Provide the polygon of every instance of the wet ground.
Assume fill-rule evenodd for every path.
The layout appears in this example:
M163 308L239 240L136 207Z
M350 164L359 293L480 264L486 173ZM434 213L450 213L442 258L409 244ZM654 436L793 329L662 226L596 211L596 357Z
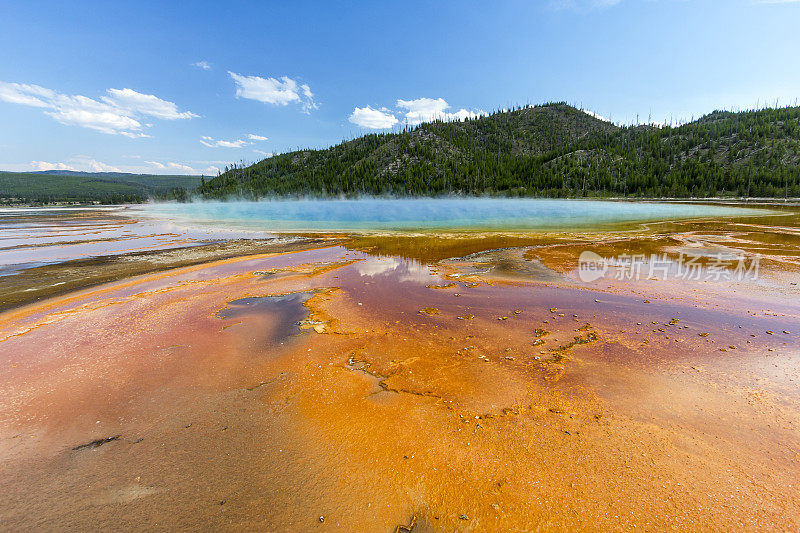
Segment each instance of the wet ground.
M305 235L288 249L257 249L267 241L247 241L234 257L207 257L201 262L129 277L11 308L0 317L0 529L199 529L380 531L673 529L684 530L797 530L800 526L800 305L800 231L795 213L735 220L656 223L597 233ZM587 250L602 258L599 277L579 260Z

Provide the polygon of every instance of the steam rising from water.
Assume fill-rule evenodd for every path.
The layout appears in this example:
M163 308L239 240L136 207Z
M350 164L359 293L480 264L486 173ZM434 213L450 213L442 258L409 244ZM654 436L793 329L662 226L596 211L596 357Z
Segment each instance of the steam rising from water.
M217 201L186 203L157 203L133 208L134 214L188 224L213 225L274 231L337 231L434 230L524 230L585 229L615 223L703 217L718 217L762 214L766 211L740 207L678 203L592 201L555 199L502 199L490 198L400 199L363 198L356 199L314 200Z

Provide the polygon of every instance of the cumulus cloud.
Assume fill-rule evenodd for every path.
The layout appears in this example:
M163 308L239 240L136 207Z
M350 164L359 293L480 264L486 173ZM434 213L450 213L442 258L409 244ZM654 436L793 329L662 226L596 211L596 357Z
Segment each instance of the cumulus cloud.
M256 141L265 141L269 139L267 137L254 134L253 135L252 133L248 135L248 139Z
M76 164L93 172L122 172L121 168L84 156L78 156L71 161L76 161Z
M390 128L397 124L398 120L392 112L386 108L374 109L369 106L361 108L356 107L349 117L350 122L364 128L373 129L385 129Z
M452 121L460 121L470 118L474 118L488 114L484 111L478 110L474 111L463 109L453 112L448 112L450 105L442 98L433 99L429 98L421 98L413 100L397 99L397 107L405 110L404 122L412 126L435 120Z
M202 136L200 141L203 145L214 148L241 148L248 145L253 144L242 139L238 139L233 141L222 140L218 140L208 136Z
M400 111L393 111L384 107L376 109L368 105L362 108L356 107L348 118L350 122L364 128L373 129L386 129L391 128L399 123L397 113L401 114L404 123L410 126L415 126L422 123L436 120L451 121L462 121L466 119L487 115L486 111L461 109L449 112L450 106L443 98L420 98L413 100L398 99L395 104Z
M162 171L174 171L178 173L183 173L192 174L196 172L192 167L187 165L174 162L169 162L163 163L155 161L145 161L145 163L153 167L157 170Z
M32 169L37 171L56 170L81 171L86 172L123 172L118 167L110 165L87 156L78 155L73 157L68 160L69 164L62 162L31 161L30 165Z
M599 120L606 122L611 122L611 120L599 114L589 110L584 110L584 114L585 113Z
M144 116L164 120L173 120L194 118L199 116L189 111L180 112L175 103L129 89L108 89L105 95L98 100L80 95L65 95L38 85L0 82L0 100L11 103L44 109L44 113L65 125L76 125L108 134L116 134L131 137L146 137L142 130L151 125L140 122Z
M275 105L285 106L291 103L298 103L306 114L319 107L314 100L314 95L310 88L307 84L301 84L289 77L283 76L278 79L272 77L266 78L242 75L229 71L228 73L236 85L236 96Z
M54 163L43 161L30 161L30 168L35 171L61 170L74 171L78 170L74 167L60 162Z
M108 96L102 97L104 102L121 110L126 110L130 115L140 114L164 120L171 120L195 118L199 116L189 111L183 112L179 112L175 103L163 100L153 95L142 94L130 89L107 89Z
M31 161L29 165L30 169L35 171L60 170L87 172L120 172L142 174L163 174L212 175L217 173L220 169L217 165L222 162L196 161L197 165L184 162L164 161L143 161L139 164L133 165L121 165L117 166L106 163L85 155L75 155L63 162ZM138 156L127 156L136 159L142 159Z
M207 61L203 60L191 64L193 65L192 66L199 68L203 70L211 70L211 66Z
M217 166L210 166L203 168L197 168L184 163L172 162L144 161L150 168L150 172L162 174L188 174L192 175L205 174L214 174L220 170Z
M260 150L254 149L253 152L265 158L270 157L271 157L278 154L272 152L268 152Z

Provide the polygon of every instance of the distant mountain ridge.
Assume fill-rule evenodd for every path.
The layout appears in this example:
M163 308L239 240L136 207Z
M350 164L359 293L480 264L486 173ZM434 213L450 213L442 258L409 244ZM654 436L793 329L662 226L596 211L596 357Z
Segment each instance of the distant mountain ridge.
M134 174L110 172L81 172L61 170L49 170L23 173L0 171L0 204L61 203L138 203L150 198L171 199L185 199L201 185L203 179L198 176Z
M563 197L702 197L730 196L767 197L800 196L800 108L792 107L741 112L716 111L692 122L673 127L652 125L618 126L563 102L528 106L458 122L435 121L398 132L370 134L324 149L296 151L273 156L249 166L234 166L201 186L197 191L208 198L235 196L255 198L270 196L438 195L445 194Z

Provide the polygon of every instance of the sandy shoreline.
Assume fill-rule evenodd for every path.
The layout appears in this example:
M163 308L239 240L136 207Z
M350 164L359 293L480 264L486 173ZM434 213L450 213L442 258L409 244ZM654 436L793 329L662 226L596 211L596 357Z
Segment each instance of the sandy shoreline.
M210 254L202 264L169 263L165 270L73 292L0 314L0 491L0 527L7 529L128 529L393 530L414 524L414 531L541 529L797 529L800 525L796 480L800 471L800 364L800 316L796 305L800 249L795 225L669 223L591 241L592 235L496 236L359 236L328 242L237 257ZM602 279L585 284L576 275L577 251L587 246L604 255L654 251L675 257L685 249L710 250L725 246L763 256L759 281L735 283Z

